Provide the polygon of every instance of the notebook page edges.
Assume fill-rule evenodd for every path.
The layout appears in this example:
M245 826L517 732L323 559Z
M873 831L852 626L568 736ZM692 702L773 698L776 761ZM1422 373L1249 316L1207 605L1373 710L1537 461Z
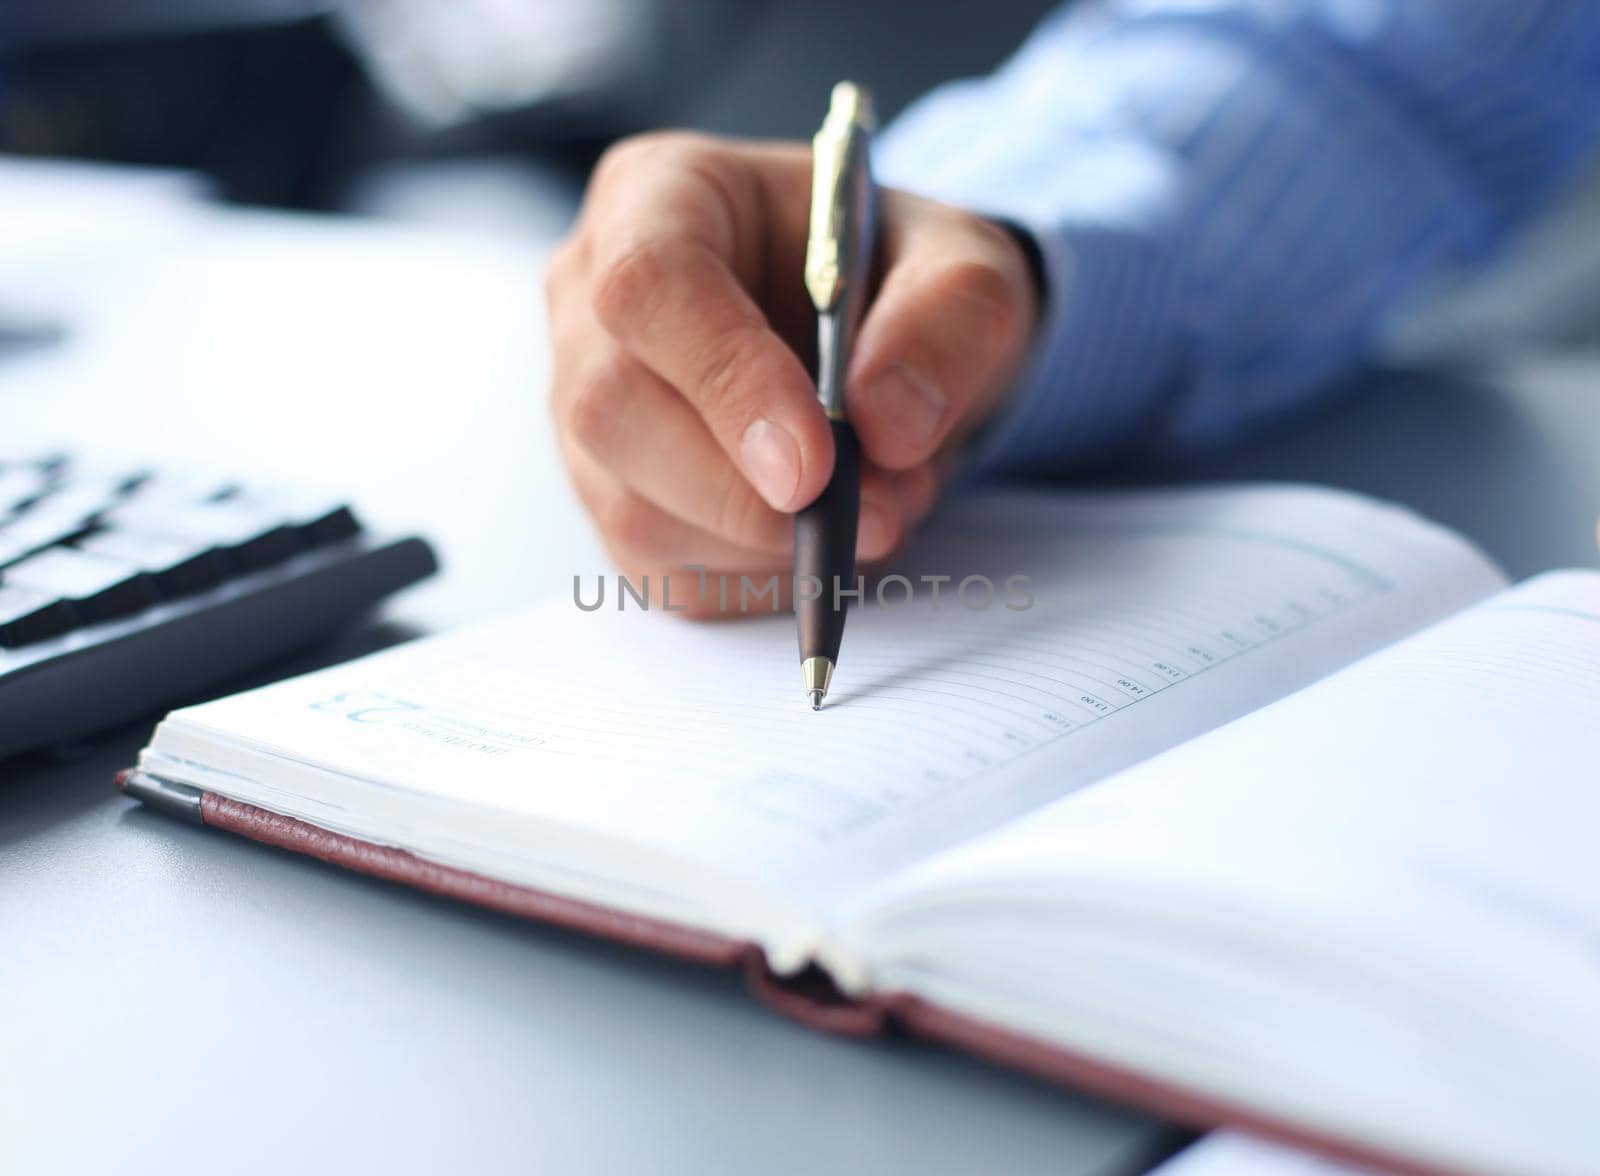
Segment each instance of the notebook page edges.
M799 696L792 621L784 616L698 626L610 595L604 608L586 612L573 599L174 714L159 730L143 767L342 832L396 844L447 863L583 897L594 876L640 863L681 863L669 890L698 877L697 910L734 906L719 930L758 936L778 905L816 913L899 868L1250 710L1495 589L1500 575L1464 542L1404 511L1333 491L1280 487L972 498L944 517L901 566L916 598L896 605L894 593L855 612L828 707L814 714ZM798 966L817 949L802 937L773 948L776 966ZM985 608L978 589L958 590L968 577L986 577L996 590Z
M1166 1080L1409 1156L1466 1170L1582 1171L1596 1152L1592 1094L1600 1085L1600 859L1592 844L1600 813L1594 766L1600 747L1600 574L1553 573L1493 597L1312 687L911 871L877 895L849 934L873 960L872 981Z
M1177 1154L1152 1172L1151 1176L1381 1176L1376 1170L1330 1159L1281 1144L1272 1143L1235 1131L1220 1131L1211 1134Z

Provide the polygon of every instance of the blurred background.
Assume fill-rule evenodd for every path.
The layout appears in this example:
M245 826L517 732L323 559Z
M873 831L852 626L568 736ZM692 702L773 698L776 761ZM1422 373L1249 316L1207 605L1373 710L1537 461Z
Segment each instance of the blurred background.
M147 0L5 0L0 33L0 152L156 165L200 171L223 199L261 205L427 218L529 217L569 207L597 153L619 135L672 124L740 135L810 136L834 81L848 75L871 81L886 116L944 79L988 71L1025 37L1051 0L920 0L910 21L906 4L885 0L830 0L802 4L757 0Z
M832 82L847 75L871 84L886 119L942 80L988 72L1022 41L1053 0L810 0L800 3L771 0L5 0L0 7L0 164L44 157L179 169L206 195L226 202L432 224L548 241L565 229L595 158L615 138L652 127L681 126L737 135L806 137L815 129ZM1597 172L1494 270L1431 293L1391 339L1388 352L1405 363L1474 354L1511 342L1591 347L1600 342L1600 179Z

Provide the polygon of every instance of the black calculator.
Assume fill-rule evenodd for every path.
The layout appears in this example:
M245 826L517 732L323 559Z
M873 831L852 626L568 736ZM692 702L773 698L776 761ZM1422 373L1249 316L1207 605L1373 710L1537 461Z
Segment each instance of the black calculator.
M187 701L334 631L367 612L387 596L437 570L435 554L420 537L378 538L369 534L347 502L278 488L257 487L213 475L92 463L73 454L0 456L0 759L31 749L70 744L105 728Z

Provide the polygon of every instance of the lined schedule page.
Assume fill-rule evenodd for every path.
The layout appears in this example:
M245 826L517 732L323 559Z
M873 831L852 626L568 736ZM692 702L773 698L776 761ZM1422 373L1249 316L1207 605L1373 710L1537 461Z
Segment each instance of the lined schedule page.
M181 749L180 733L202 727L400 790L461 800L689 857L820 900L992 826L1268 702L1497 588L1500 575L1465 543L1405 512L1332 491L1282 487L974 498L940 518L877 599L852 612L831 697L815 714L801 695L793 622L786 616L696 625L608 591L604 606L589 612L571 600L181 713L164 727L156 748ZM349 806L318 808L314 799L296 814L326 824L356 820ZM595 572L584 569L577 599L595 602Z
M1452 1142L1445 1167L1530 1171L1576 1170L1572 1157L1595 1155L1594 1091L1600 1090L1600 786L1600 573L1547 573L1477 604L1286 699L900 874L864 903L849 931L858 952L875 957L873 981L1179 1084L1375 1143L1391 1136L1396 1148Z

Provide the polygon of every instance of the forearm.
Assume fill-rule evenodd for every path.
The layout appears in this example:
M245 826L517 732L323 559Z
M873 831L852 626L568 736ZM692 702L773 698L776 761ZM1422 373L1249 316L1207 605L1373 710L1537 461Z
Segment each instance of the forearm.
M1581 3L1506 4L1501 0L1390 0L1373 4L1359 27L1331 16L1348 5L1155 2L1098 5L1055 16L996 76L936 91L886 135L878 164L886 182L1016 221L1034 233L1043 254L1049 295L1030 372L982 446L986 466L1046 470L1137 442L1168 446L1201 443L1315 395L1361 358L1386 317L1430 277L1483 256L1561 179L1594 139L1600 104L1592 100L1600 33L1600 10Z

